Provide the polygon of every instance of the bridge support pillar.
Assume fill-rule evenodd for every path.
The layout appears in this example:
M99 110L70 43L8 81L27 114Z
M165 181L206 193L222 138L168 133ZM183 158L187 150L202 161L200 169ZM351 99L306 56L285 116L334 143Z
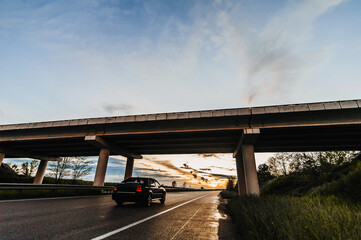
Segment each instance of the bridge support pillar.
M0 167L1 167L3 160L5 156L5 154L0 152Z
M252 145L243 145L242 148L243 164L244 170L245 182L247 193L247 195L256 195L258 196L260 194L259 187L257 172L256 167L254 151L254 146Z
M105 148L102 148L99 153L99 156L96 170L95 175L93 186L104 186L105 177L107 168L108 161L110 153L110 150Z
M244 169L243 158L242 154L238 154L236 157L237 178L238 180L238 192L240 196L246 196L247 194L246 184L245 173Z
M37 170L36 175L34 179L33 184L42 184L42 183L45 173L48 161L42 160L41 160Z
M134 158L130 157L127 158L125 173L124 180L128 179L128 178L132 177L133 168L134 164Z

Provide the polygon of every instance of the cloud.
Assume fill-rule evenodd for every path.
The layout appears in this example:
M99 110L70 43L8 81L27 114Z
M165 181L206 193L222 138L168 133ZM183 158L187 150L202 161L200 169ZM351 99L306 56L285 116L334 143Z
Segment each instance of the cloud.
M233 168L229 168L218 166L210 166L210 168L214 168L219 169L230 171L234 171L237 169Z
M228 178L231 176L228 176L220 174L214 174L203 171L200 171L189 166L188 163L184 163L181 167L178 167L171 163L171 161L167 160L156 160L153 158L145 158L145 159L155 163L163 166L167 168L175 171L181 174L182 178L182 179L195 180L199 181L200 182L208 183L212 181L214 179L208 179L201 175L204 174L207 176L215 177L220 178ZM187 170L192 170L190 171L185 171ZM173 176L171 175L170 175L168 176Z
M296 1L290 2L270 19L264 28L260 30L256 29L254 34L250 33L249 28L245 27L243 22L234 21L234 16L226 11L221 11L218 15L219 26L224 29L222 38L225 39L222 46L226 53L230 55L239 68L241 78L246 84L243 89L245 100L251 105L255 99L263 94L274 97L284 97L291 86L314 65L314 60L318 58L317 54L312 49L305 47L307 42L311 39L313 25L316 19L329 10L343 2L343 0L333 0L329 1L325 0L306 0L304 1Z
M171 163L171 161L167 160L156 160L153 158L146 158L148 157L144 158L144 159L155 163L163 166L167 168L175 171L183 175L192 175L191 173L180 168Z
M220 154L198 154L199 157L206 158L214 157L215 158L220 158Z
M208 176L210 176L222 179L226 179L230 178L234 179L237 177L234 175L221 174L209 172L203 171L198 171L198 173L202 173Z
M106 112L111 115L116 113L119 114L130 114L132 111L134 107L132 105L128 104L121 104L117 105L113 104L108 104L103 107Z

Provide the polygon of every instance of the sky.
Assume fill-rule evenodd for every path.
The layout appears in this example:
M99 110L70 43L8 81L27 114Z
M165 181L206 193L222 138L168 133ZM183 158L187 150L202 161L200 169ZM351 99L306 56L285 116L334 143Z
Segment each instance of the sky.
M137 114L245 107L267 105L355 99L359 99L361 64L361 0L292 0L188 1L99 1L93 0L66 1L35 1L0 0L0 124ZM180 183L185 181L195 186L221 184L224 178L216 174L235 176L234 161L231 156L222 154L208 157L196 155L168 156L148 156L135 164L135 172L141 175L157 176L168 183L174 178ZM110 160L106 181L117 181L122 179L124 172L124 158L114 156ZM269 154L255 154L258 165L266 160ZM210 179L206 184L201 177ZM192 177L197 170L197 178Z

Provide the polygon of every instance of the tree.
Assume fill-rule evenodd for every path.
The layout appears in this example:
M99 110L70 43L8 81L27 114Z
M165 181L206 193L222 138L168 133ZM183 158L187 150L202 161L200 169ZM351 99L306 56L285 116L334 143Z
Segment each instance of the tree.
M186 188L187 187L187 183L185 181L182 185L183 188Z
M176 181L172 181L172 187L176 187L177 186L177 182Z
M226 190L231 191L235 190L234 189L234 179L230 178L228 178L226 185Z
M275 176L286 175L288 172L288 163L291 156L291 154L287 153L276 153L276 154L268 159L267 164L269 168L271 175Z
M266 164L261 164L258 166L258 170L257 172L259 184L261 186L265 183L274 178L271 174L269 170L269 166Z
M14 165L11 165L12 170L16 173L20 172L19 171L18 166L17 164L12 164Z
M271 174L269 170L269 166L266 164L261 164L258 166L258 170L257 172L260 176L269 177Z
M327 173L331 171L337 167L342 165L350 161L357 152L351 151L329 151L325 152L310 152L298 153L300 152L292 153L278 153L273 156L269 158L266 164L268 168L271 175L276 176L285 175L290 173L295 174L305 174L310 176L317 177L323 174ZM263 169L266 166L262 166Z
M86 158L82 157L76 157L71 160L71 175L74 182L77 180L78 180L85 176L89 175L93 168L93 167L88 165L92 164L92 161L86 160Z
M29 162L26 162L22 163L21 167L20 172L21 173L25 176L28 177L33 175L33 174L36 170L38 166L38 161L34 160L32 160L29 165ZM17 169L17 164L16 167Z
M91 166L92 162L87 160L83 157L63 157L60 161L54 162L51 163L48 168L49 174L51 176L55 178L57 184L58 183L59 183L62 179L70 177L74 182L91 173L93 167Z
M71 169L71 162L72 158L68 157L64 157L59 161L50 163L48 169L50 177L51 176L55 178L56 182L57 183L58 183L64 178L67 176L69 176Z

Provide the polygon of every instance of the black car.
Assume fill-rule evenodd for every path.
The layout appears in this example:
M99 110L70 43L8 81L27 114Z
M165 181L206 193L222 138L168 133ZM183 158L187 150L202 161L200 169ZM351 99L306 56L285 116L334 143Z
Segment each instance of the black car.
M151 204L153 199L159 199L162 204L166 201L166 191L160 183L156 180L152 178L147 178L133 177L127 179L120 183L115 186L112 195L112 199L119 205L123 204L123 202L135 202L143 204L147 206Z

